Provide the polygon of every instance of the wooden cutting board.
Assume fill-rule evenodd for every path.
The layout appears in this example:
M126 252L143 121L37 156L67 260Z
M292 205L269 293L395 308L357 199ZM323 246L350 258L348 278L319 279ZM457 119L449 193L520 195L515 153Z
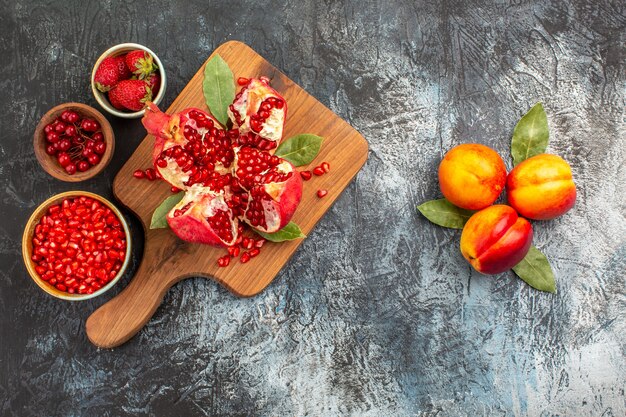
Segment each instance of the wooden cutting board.
M113 191L116 198L139 217L145 230L145 243L143 260L130 284L118 295L95 311L86 321L86 329L89 340L98 347L109 348L118 346L130 339L146 324L161 302L167 290L175 283L185 278L201 276L214 279L236 295L246 297L256 295L270 283L302 243L302 239L280 243L267 242L263 247L260 255L244 265L234 258L228 268L219 268L215 260L226 253L224 249L181 241L168 229L149 230L153 210L166 198L171 195L170 186L162 181L136 180L132 174L137 169L150 167L154 136L148 135L116 176L113 185ZM293 219L307 235L358 172L367 159L368 145L364 138L347 123L292 81L249 47L241 42L230 41L217 48L210 57L218 53L228 64L236 77L257 77L264 75L270 78L272 87L284 96L288 104L288 112L284 135L285 139L300 133L312 133L325 138L320 153L310 166L298 169L311 169L323 161L329 161L331 172L304 183L302 200ZM202 90L204 64L168 109L169 114L190 107L207 109ZM328 189L328 195L320 200L315 193L319 189Z

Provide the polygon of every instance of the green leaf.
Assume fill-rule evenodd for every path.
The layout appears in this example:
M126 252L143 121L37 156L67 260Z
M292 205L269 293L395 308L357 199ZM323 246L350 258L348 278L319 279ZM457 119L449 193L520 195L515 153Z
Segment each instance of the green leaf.
M462 229L467 221L475 212L457 207L444 198L442 199L428 201L418 206L417 209L430 221L438 225L449 228Z
M532 287L539 290L552 293L556 293L556 287L554 274L548 260L544 254L539 251L536 247L531 246L530 250L522 261L514 267L512 269L519 277Z
M258 234L269 241L276 242L280 242L302 238L307 237L302 232L298 225L294 222L290 222L284 227L278 231L274 233L266 233L256 230L254 231Z
M235 86L233 74L227 63L217 54L207 62L204 72L203 89L206 103L209 108L212 115L225 127L228 120L227 110L229 105L233 102L235 95Z
M156 208L154 212L151 220L150 229L167 228L168 224L166 218L167 213L177 204L181 201L185 193L184 192L180 192L167 198Z
M307 165L313 161L319 152L323 141L322 137L311 134L299 134L287 140L280 144L275 153L275 155L287 160L295 166Z
M541 101L525 114L517 124L514 130L511 145L511 153L513 158L514 166L528 158L545 152L548 144L549 134L547 116L544 110Z

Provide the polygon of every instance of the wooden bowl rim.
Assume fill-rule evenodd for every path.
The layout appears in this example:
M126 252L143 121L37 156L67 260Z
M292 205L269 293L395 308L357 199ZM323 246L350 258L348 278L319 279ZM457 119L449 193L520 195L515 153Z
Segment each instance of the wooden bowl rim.
M37 285L47 293L57 298L72 301L80 301L90 299L100 295L104 293L114 286L125 272L130 262L132 244L130 232L127 222L121 212L107 199L99 195L86 191L74 190L53 195L38 206L31 215L25 226L22 239L22 249L23 261L30 276ZM32 250L32 239L35 227L50 206L58 203L64 199L70 197L77 198L75 197L86 196L97 200L101 202L111 209L119 219L122 224L125 234L127 244L125 258L124 262L118 273L108 284L91 294L72 294L59 290L41 279L35 269L34 262L31 258Z
M149 48L140 44L134 43L123 43L112 46L100 55L93 67L90 80L92 93L97 102L104 110L113 115L121 118L132 119L141 117L145 114L145 109L135 112L125 111L119 110L112 106L104 94L96 88L94 80L96 71L100 64L106 57L115 56L133 50L139 49L149 53L153 57L157 64L159 72L161 76L161 83L158 94L153 98L152 102L157 105L162 101L165 95L165 91L167 86L167 78L165 70L161 61L157 55Z
M70 102L57 105L44 114L40 120L35 130L33 138L33 144L36 157L39 163L46 172L57 179L67 182L80 182L91 178L99 174L109 163L112 158L115 147L115 137L113 129L105 116L96 109L90 106L80 103ZM46 143L44 132L45 125L53 121L57 115L68 109L71 109L83 115L97 120L100 125L107 147L99 163L95 166L84 172L77 172L73 175L67 174L54 158L46 153L44 148Z

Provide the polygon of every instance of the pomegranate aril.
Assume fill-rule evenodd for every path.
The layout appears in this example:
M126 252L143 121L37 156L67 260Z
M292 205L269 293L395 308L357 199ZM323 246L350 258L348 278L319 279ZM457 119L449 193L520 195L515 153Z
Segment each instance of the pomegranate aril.
M311 179L312 175L313 174L309 171L300 171L300 175L304 181L307 181Z
M320 166L323 170L326 173L330 172L330 166L328 162L323 162Z
M328 193L328 191L324 189L321 189L317 191L317 195L320 199L321 198L325 197Z
M247 85L249 83L249 79L244 77L239 77L237 80L238 85L243 86Z
M255 257L260 253L260 249L258 248L252 248L248 253L251 258Z
M240 262L243 263L247 263L250 259L250 254L248 252L244 252L241 256L240 258Z
M145 170L145 175L148 180L152 181L156 179L156 173L154 169L153 168L149 168Z
M133 172L133 176L138 179L142 179L145 178L145 174L143 170L139 169Z
M312 170L313 174L317 176L321 176L325 174L325 173L324 169L320 166L316 167Z
M217 262L219 267L225 267L229 265L230 261L230 256L226 255L227 256L220 257Z

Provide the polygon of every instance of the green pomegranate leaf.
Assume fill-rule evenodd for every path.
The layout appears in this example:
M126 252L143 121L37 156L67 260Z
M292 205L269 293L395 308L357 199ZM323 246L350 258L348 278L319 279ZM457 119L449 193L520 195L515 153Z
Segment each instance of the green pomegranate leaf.
M513 158L514 166L528 158L545 152L548 144L549 134L547 116L544 110L541 102L539 102L524 115L517 124L514 130L511 145L511 153Z
M307 165L313 161L319 152L324 138L311 134L299 134L287 140L280 144L275 153L275 155L287 160L295 166L300 166Z
M235 95L235 86L233 74L227 63L217 54L207 62L204 72L203 87L203 91L206 103L212 115L225 127L228 122L227 108L233 102Z
M302 232L299 226L295 222L290 222L284 227L278 231L274 233L266 233L256 230L254 231L258 234L269 241L276 242L280 242L302 238L307 237Z
M425 216L428 220L438 225L449 228L462 229L467 221L474 213L473 211L460 208L454 205L444 198L442 199L428 201L422 204L417 207L421 214Z
M180 192L167 198L156 208L154 212L151 220L150 229L167 228L168 224L166 218L167 213L177 204L181 201L185 193L184 192Z
M548 260L545 255L538 250L535 246L531 246L530 250L522 261L514 267L512 269L519 277L532 287L541 291L556 293L556 286L554 274Z

